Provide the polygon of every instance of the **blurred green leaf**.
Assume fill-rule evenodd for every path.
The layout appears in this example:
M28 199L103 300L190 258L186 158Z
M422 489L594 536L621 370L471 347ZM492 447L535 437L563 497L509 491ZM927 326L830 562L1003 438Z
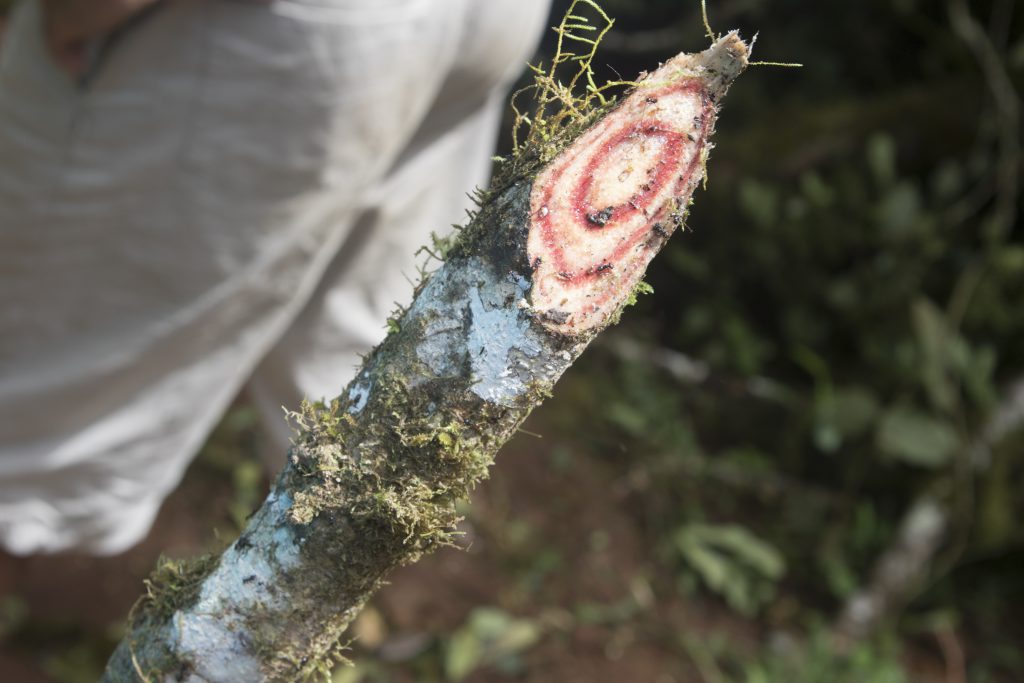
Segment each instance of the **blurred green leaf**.
M623 402L616 402L608 405L605 417L612 423L623 429L626 433L634 437L641 437L648 430L649 418L641 409L629 403Z
M880 420L876 434L876 443L882 452L900 461L916 466L928 468L938 468L947 464L960 444L960 440L955 429L948 423L930 414L905 405L896 405L887 410Z
M921 197L916 187L909 182L903 181L892 186L882 197L876 208L876 213L878 220L886 235L895 240L904 240L911 236L911 229L921 213Z
M29 609L23 598L17 595L0 595L0 637L6 637L11 633L15 632L25 623L29 616Z
M751 178L746 178L740 182L738 191L739 195L739 204L744 213L761 228L771 227L778 219L779 207L779 197L777 191L769 186Z
M867 387L856 385L837 388L834 392L835 414L836 426L844 436L856 436L866 431L872 424L878 413L879 407L876 397Z
M994 265L1001 276L1012 277L1019 276L1024 273L1024 245L1016 244L1003 246L994 256Z
M759 337L749 324L742 318L738 316L729 316L723 323L722 332L723 338L729 348L732 365L741 373L747 375L755 374L760 371L765 358L769 355L770 345L767 341Z
M449 638L445 653L445 670L448 681L460 681L479 666L483 657L483 646L477 635L468 629L459 629Z
M627 597L621 600L609 603L583 602L576 606L575 615L579 622L585 624L608 624L623 623L635 617L637 613L641 610L641 606L631 597Z
M820 552L818 558L819 565L826 582L833 595L842 598L846 598L858 588L860 580L849 564L840 550L835 547L827 547Z
M452 634L445 649L444 668L448 681L460 681L479 667L493 664L529 648L539 640L541 633L540 627L533 621L514 617L499 609L491 607L482 607L474 610L465 624Z
M676 548L685 562L697 573L708 587L725 598L732 608L751 616L774 595L774 585L785 572L785 561L782 555L774 546L759 538L742 526L730 524L715 525L694 523L681 526L674 535Z
M817 172L808 172L801 175L800 182L801 193L813 204L819 208L827 208L832 205L836 197L836 193L821 177Z
M1007 444L991 453L992 462L981 483L979 505L976 522L977 530L975 541L977 546L990 552L1007 550L1020 534L1020 521L1015 509L1015 481L1012 470L1013 444Z
M876 398L867 388L860 386L841 387L834 389L828 385L824 385L815 394L815 427L814 436L816 445L825 452L832 452L842 445L845 439L863 434L872 424L878 412L879 407Z
M954 335L950 330L944 314L929 299L919 298L913 302L911 312L915 332L920 350L922 382L932 403L937 409L948 412L952 411L956 403L956 387L950 373Z
M896 177L896 153L895 144L892 137L886 133L879 132L872 135L868 140L866 154L869 167L878 186L886 187L893 183Z
M963 188L963 171L961 165L953 160L947 160L936 168L931 177L931 190L936 199L942 201L948 201L952 198Z
M983 346L973 350L963 367L961 373L962 379L966 393L974 403L983 411L987 413L997 402L997 391L994 379L994 374L997 364L997 356L995 350L989 346Z

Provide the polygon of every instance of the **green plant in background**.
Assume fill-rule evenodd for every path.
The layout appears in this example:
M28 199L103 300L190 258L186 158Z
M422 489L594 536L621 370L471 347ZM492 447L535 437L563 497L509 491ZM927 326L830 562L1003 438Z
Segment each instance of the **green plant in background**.
M522 656L539 641L543 634L543 626L537 621L525 618L517 618L497 607L478 607L471 611L463 624L407 659L416 670L416 681L440 683L457 683L478 672L488 671L500 676L519 677L525 671ZM332 683L383 683L395 680L395 669L369 659L339 668L332 677Z
M807 640L799 644L791 639L782 639L764 648L754 657L741 663L742 675L738 679L744 683L910 683L899 658L897 644L890 639L874 643L860 643L849 653L837 655L835 646L827 629L820 626L813 627Z
M756 611L745 582L752 573L773 584L773 562L756 572L730 542L728 552L685 526L694 514L726 522L757 509L754 533L798 567L793 579L842 599L869 577L872 562L893 537L901 512L919 495L929 491L940 496L952 516L952 540L936 563L936 579L978 550L994 551L987 538L1002 538L998 552L1019 552L1024 537L1005 522L1021 512L1022 459L1007 437L992 446L992 460L978 459L977 447L1008 383L1022 372L1023 319L1010 313L1024 303L1024 270L1016 267L1016 244L991 252L969 231L945 224L948 203L965 190L964 179L955 184L952 160L926 178L899 174L894 137L876 132L864 142L864 156L838 159L801 174L795 184L749 179L736 185L737 224L754 225L755 234L740 240L721 230L701 230L672 245L669 271L654 274L657 291L671 290L668 281L683 278L682 294L659 309L658 293L644 305L663 330L641 344L666 343L686 351L708 376L685 384L635 362L624 362L607 391L594 373L595 408L632 440L631 452L666 490L650 494L680 503L658 527L707 586L744 614ZM716 485L711 493L685 480L695 474ZM987 262L982 279L961 267L970 262ZM972 496L976 485L989 492L982 498Z
M732 608L748 616L754 616L760 608L774 597L776 584L785 574L785 561L779 551L741 526L732 524L714 525L690 523L682 526L674 533L672 539L680 556L690 570L711 590L723 596Z
M209 476L230 478L232 485L232 496L228 506L229 524L225 530L225 537L232 538L243 530L249 516L258 506L265 494L266 467L260 458L258 446L260 435L258 431L258 415L252 407L239 405L234 407L227 413L206 445L199 461L205 469L209 469Z
M450 635L445 649L444 668L447 681L458 682L479 667L494 665L501 671L512 673L522 669L522 665L515 659L519 653L536 643L541 636L541 630L535 622L527 619L518 619L499 609L488 607L474 609L465 624Z
M800 73L765 73L744 93L746 110L725 118L722 130L743 142L714 154L710 170L720 176L691 215L691 232L670 244L666 261L648 275L656 294L640 300L628 342L642 350L625 355L614 343L593 360L580 395L604 421L588 420L588 445L645 485L632 498L665 560L743 614L791 613L767 589L752 601L758 581L783 597L795 589L801 606L782 623L804 625L809 617L831 620L855 591L873 582L875 563L898 538L902 518L922 496L938 500L948 527L935 553L927 556L914 589L890 606L888 621L932 608L960 614L960 627L1002 642L1018 626L1010 608L983 598L984 589L1024 601L1024 534L1016 521L1024 514L1024 415L1013 409L1018 383L1024 381L1024 256L1020 230L1020 86L1024 79L1022 16L1003 2L969 4L952 0L937 14L920 1L828 6L813 11L794 0L710 8L772 34L772 46L799 46ZM641 19L644 12L673 16L669 2L621 0L608 9L634 34L618 43L624 54L640 54L672 32ZM783 580L753 568L742 552L692 532L696 528L742 529L786 558ZM803 680L900 680L884 672L862 668ZM972 655L977 676L996 648ZM823 637L814 655L824 662L830 651ZM999 671L1024 674L1019 663L1004 663ZM899 670L895 659L883 657L882 669ZM857 650L844 666L871 658ZM853 44L869 35L874 51ZM778 663L770 680L787 680Z

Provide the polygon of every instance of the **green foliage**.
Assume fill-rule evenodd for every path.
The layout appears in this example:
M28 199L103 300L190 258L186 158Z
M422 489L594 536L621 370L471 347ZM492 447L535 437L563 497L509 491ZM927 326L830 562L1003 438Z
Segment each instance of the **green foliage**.
M775 647L766 647L754 658L743 662L742 683L845 683L909 683L909 679L898 656L898 650L892 641L868 642L856 645L850 653L837 655L835 646L827 629L819 626L814 628L805 642L784 641Z
M161 623L176 612L192 605L198 597L202 581L216 568L219 557L212 555L203 555L195 558L179 559L161 557L149 578L144 581L145 592L133 609L129 619L130 623L137 624L144 620L148 620L153 623Z
M209 480L229 480L232 484L232 494L227 511L226 525L218 525L218 533L224 541L234 539L244 528L248 518L261 503L266 494L266 476L265 467L258 453L259 431L257 410L249 406L238 405L228 411L205 446L197 464Z
M691 523L680 527L673 536L675 548L691 570L713 591L723 596L731 607L748 616L756 614L762 606L774 596L776 584L785 574L785 560L779 551L741 526L731 524L713 525Z
M654 293L653 287L644 280L639 281L625 301L622 307L628 307L636 304L640 296Z
M512 93L510 102L513 118L511 125L512 148L509 158L495 158L499 165L491 184L493 189L504 187L516 179L527 176L554 157L615 103L615 94L635 83L618 78L610 78L599 84L594 63L598 48L615 22L595 0L570 0L560 23L552 28L555 40L547 67L543 62L528 65L533 81ZM519 104L524 96L531 104L531 111L524 111Z
M894 405L879 420L876 443L881 453L887 454L908 464L926 468L941 468L949 463L959 445L959 437L952 426L926 412L902 405Z
M534 76L534 84L512 94L512 107L515 117L512 130L513 144L517 156L531 149L540 150L566 135L574 136L593 121L596 113L613 102L605 95L609 90L632 84L626 81L611 81L599 86L594 75L593 61L600 43L615 23L595 0L572 0L559 24L552 29L558 38L549 66L545 68L542 64L529 66ZM516 105L519 96L528 93L535 110L532 115L523 114ZM525 139L521 145L519 136L522 126L529 128Z
M517 654L535 644L541 636L540 627L533 621L515 618L500 609L484 607L473 610L465 624L450 635L445 649L444 666L446 680L454 682L460 681L480 667L494 665L507 670L515 667L514 659Z
M1020 149L1003 142L1020 136L1020 120L997 119L999 93L961 35L915 2L889 6L823 5L814 10L795 2L752 4L743 16L761 30L760 57L803 60L806 69L784 73L763 71L729 95L712 160L713 181L693 205L689 231L674 238L647 276L657 291L623 319L645 352L626 359L611 346L587 363L575 400L585 404L586 421L566 427L645 487L631 498L666 563L703 590L720 595L737 611L773 621L793 612L832 620L852 591L868 583L880 554L895 538L902 516L920 495L936 496L952 521L949 536L927 568L929 577L892 614L937 608L962 615L965 631L984 623L992 643L1004 641L1015 618L1005 602L980 600L981 582L993 581L992 591L1019 597L1024 584L993 568L1000 563L1019 568L1024 544L1018 521L1024 513L1024 433L1019 422L988 444L995 410L1008 404L1009 388L1024 375L1024 256L1020 184L1001 184L1020 167ZM813 635L795 660L758 653L750 680L904 680L896 647L865 646L842 658L824 635ZM690 526L740 527L785 558L786 576L770 580L728 547L682 533ZM643 25L637 37L660 37L673 12L669 2L614 2L621 25ZM758 590L722 588L754 580L774 588L757 602L743 599ZM1005 53L996 59L1019 91L1022 74ZM678 32L696 41L700 26L694 9ZM871 35L876 50L853 45L859 30ZM996 647L982 646L971 656L996 658ZM971 5L984 34L986 6ZM1003 664L1011 680L1021 678L1020 664ZM686 355L686 371L664 353Z

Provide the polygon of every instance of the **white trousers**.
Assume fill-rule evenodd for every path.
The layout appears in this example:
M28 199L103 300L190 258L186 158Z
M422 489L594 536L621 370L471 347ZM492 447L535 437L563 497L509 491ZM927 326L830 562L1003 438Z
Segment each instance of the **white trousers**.
M365 352L382 338L388 312L410 298L416 248L462 219L469 189L484 184L507 86L528 60L547 14L547 0L178 0L167 2L107 43L88 81L79 85L55 68L42 47L39 7L32 0L17 7L0 46L0 544L19 555L76 548L96 553L117 553L144 537L160 505L231 401L245 383L275 434L283 458L288 434L280 406L339 394Z

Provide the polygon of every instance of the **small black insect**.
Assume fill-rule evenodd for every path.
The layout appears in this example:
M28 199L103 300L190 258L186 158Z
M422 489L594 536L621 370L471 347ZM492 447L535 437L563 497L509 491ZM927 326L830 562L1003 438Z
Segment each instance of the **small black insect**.
M609 271L613 269L613 265L609 263L603 263L597 267L596 272L600 273Z
M235 544L236 550L243 551L253 547L253 544L249 538L248 534L242 534L237 540Z
M257 576L254 574L243 578L243 583L246 584L250 583L256 580Z
M658 102L657 98L652 96L649 96L644 99L648 103L653 104Z
M652 228L653 232L659 236L664 238L668 237L670 233L666 229L661 222L655 222Z
M614 207L609 206L601 211L593 213L586 214L587 221L593 224L602 227L606 225L611 218L614 212Z
M563 324L570 318L570 313L566 311L562 311L554 309L549 310L541 313L541 317L556 324Z

